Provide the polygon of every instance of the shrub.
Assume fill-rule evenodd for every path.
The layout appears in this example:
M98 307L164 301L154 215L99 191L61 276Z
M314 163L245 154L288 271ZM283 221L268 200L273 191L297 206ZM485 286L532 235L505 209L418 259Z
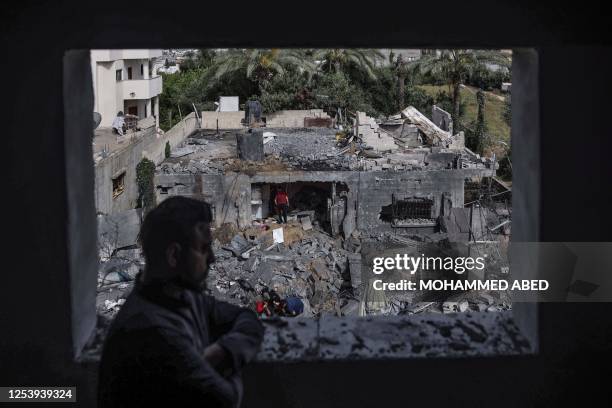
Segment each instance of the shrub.
M136 178L139 196L138 197L137 208L143 208L144 212L146 213L156 205L156 201L154 189L154 184L155 164L150 160L146 158L143 158L136 167Z

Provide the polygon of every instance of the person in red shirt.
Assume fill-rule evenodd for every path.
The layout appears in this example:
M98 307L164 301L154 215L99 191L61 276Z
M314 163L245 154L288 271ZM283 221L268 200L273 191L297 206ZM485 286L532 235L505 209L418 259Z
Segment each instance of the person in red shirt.
M282 225L283 221L287 225L287 216L289 201L287 193L282 189L277 191L274 201L275 204L279 213L279 220Z

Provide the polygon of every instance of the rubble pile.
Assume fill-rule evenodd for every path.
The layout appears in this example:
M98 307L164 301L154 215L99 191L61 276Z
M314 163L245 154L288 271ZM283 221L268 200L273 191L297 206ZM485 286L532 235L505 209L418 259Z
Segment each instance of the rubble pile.
M348 305L355 306L356 300L351 301L352 294L348 259L349 251L343 248L342 238L335 239L311 224L308 215L283 226L270 219L255 223L253 227L236 234L229 243L223 244L216 239L213 246L217 260L211 267L207 285L216 297L247 307L252 307L264 288L274 289L281 297L292 296L299 297L305 305L304 316L311 317L327 314L341 315L345 312L350 312ZM278 242L277 236L282 236L282 242Z
M314 211L294 211L289 214L289 224L278 224L274 218L253 221L252 226L241 230L230 222L213 229L213 246L216 262L211 265L206 288L216 297L234 304L254 309L265 288L274 290L280 297L297 296L304 304L304 317L319 317L325 315L345 316L368 315L395 315L425 313L450 313L476 311L485 312L497 312L511 309L511 302L506 292L490 292L438 293L434 295L422 292L370 293L367 282L361 282L361 258L364 246L375 252L393 247L417 254L425 253L427 247L436 246L443 249L448 245L448 234L440 232L428 234L400 234L394 231L361 233L356 232L345 238L334 238L324 231L314 218ZM112 249L106 240L107 247L101 248L101 261L99 270L97 308L99 315L113 318L132 289L137 273L145 267L141 249L135 245L134 228L125 228L130 219L122 219L123 236L117 238L109 232L105 236L122 247ZM490 273L504 273L504 269L493 259L496 254L489 252ZM114 231L113 223L106 219L106 231ZM134 211L129 217L138 216Z
M192 174L224 174L225 164L221 161L209 160L205 159L195 160L191 159L186 166L179 163L174 163L164 162L156 168L156 171L165 174L189 173Z
M277 157L292 168L302 170L360 170L359 160L356 155L345 155L349 148L339 148L336 138L337 129L305 129L294 129L289 132L285 129L271 134L275 135L264 145L264 154Z

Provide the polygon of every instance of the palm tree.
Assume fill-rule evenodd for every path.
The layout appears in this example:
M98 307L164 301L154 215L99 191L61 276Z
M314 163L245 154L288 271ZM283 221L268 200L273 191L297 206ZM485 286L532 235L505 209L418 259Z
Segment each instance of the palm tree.
M385 59L381 52L375 49L321 49L314 51L313 56L314 59L322 62L320 66L322 70L340 72L351 64L360 69L363 69L371 79L376 79L374 72L374 68L378 60Z
M442 76L446 81L452 94L451 97L453 105L452 116L455 123L458 117L460 102L460 86L475 69L485 63L496 64L509 69L510 63L509 58L497 51L467 50L455 49L453 50L441 50L436 53L423 55L419 60L412 63L412 68L418 70L422 73L429 73Z
M402 55L400 53L395 59L391 53L390 58L390 62L393 64L394 72L397 78L398 84L398 106L399 110L405 109L404 108L405 80L409 73L409 68L407 64L403 59Z
M218 56L213 66L214 72L214 79L218 80L226 74L233 73L242 69L246 69L246 76L261 86L264 81L269 81L274 75L283 75L287 67L291 66L295 67L303 72L312 73L315 69L315 65L306 54L305 50L295 49L230 49Z

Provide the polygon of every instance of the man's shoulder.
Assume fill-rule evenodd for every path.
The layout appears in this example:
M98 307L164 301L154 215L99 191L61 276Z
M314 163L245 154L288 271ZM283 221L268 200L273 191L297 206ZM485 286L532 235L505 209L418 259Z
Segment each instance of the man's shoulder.
M128 297L125 303L115 318L111 327L112 332L120 331L124 333L135 332L163 332L182 331L185 322L180 313L150 301L135 291L133 291Z

